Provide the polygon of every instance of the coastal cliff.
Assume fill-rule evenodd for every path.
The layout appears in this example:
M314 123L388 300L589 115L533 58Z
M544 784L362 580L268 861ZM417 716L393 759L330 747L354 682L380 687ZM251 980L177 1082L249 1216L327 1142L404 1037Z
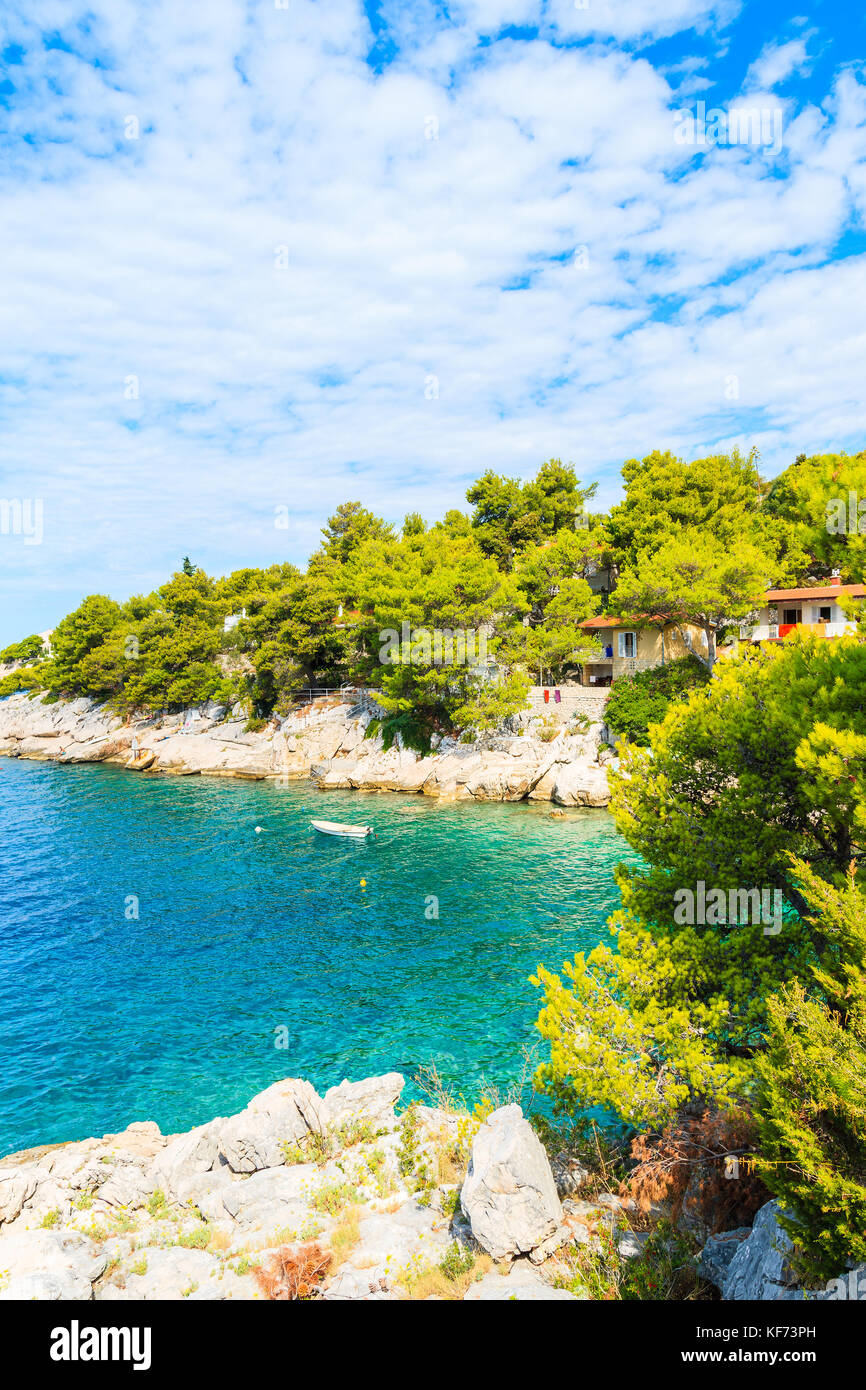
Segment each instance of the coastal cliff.
M143 774L206 775L291 781L309 778L320 788L421 793L441 800L548 801L564 806L604 807L610 802L606 768L612 757L600 719L577 713L561 718L528 710L508 721L504 728L472 742L440 738L425 757L402 745L400 737L386 750L380 733L369 730L377 711L370 701L338 696L320 698L259 729L250 729L245 714L211 703L177 714L125 721L106 705L85 699L47 703L21 692L0 702L0 754L65 763L110 762Z
M566 1150L548 1154L538 1133L515 1102L472 1114L443 1093L397 1112L405 1080L398 1072L354 1082L344 1081L320 1095L307 1080L285 1078L253 1097L242 1112L166 1137L152 1121L132 1123L121 1133L22 1151L0 1159L0 1301L59 1301L317 1299L331 1301L424 1299L476 1301L589 1300L601 1296L592 1274L594 1259L620 1271L620 1279L648 1277L665 1252L633 1199ZM777 1202L760 1208L753 1225L710 1235L691 1232L693 1296L707 1298L714 1284L725 1299L787 1301L855 1298L866 1268L862 1266L813 1291L798 1286L789 1261L791 1241L779 1224Z

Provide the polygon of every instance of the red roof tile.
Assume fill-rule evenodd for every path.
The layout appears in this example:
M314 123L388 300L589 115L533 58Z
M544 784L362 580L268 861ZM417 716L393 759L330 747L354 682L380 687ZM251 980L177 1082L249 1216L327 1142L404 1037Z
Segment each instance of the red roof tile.
M784 600L811 599L821 599L825 598L831 601L841 595L847 595L853 597L861 597L866 596L866 585L860 584L830 584L805 588L783 589L774 589L766 591L763 597L769 602Z
M648 618L629 617L625 616L621 617L610 614L600 614L583 621L578 625L585 629L596 629L608 627L615 628L629 628L644 622L657 623L665 623L673 620L659 615L653 615Z

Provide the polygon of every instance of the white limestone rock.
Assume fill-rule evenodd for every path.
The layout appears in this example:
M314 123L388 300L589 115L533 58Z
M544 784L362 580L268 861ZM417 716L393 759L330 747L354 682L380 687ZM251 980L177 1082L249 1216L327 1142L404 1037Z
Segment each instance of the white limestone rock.
M146 1260L146 1270L143 1274L129 1273L126 1277L125 1290L120 1291L113 1297L147 1301L158 1300L171 1300L189 1297L200 1289L215 1298L225 1297L219 1290L220 1261L205 1251L176 1246L164 1248L147 1248L136 1254Z
M314 1164L297 1164L260 1171L243 1180L230 1183L221 1193L214 1193L215 1200L221 1196L223 1214L238 1226L254 1228L264 1232L294 1225L299 1229L312 1214L310 1199L321 1180L321 1174ZM216 1219L219 1215L216 1200L210 1209Z
M513 1104L495 1110L480 1128L473 1141L468 1171L461 1193L461 1205L476 1240L495 1260L538 1252L549 1253L558 1241L562 1225L562 1209L547 1156L537 1136L525 1119L519 1105Z
M464 1295L463 1301L579 1301L576 1295L567 1290L555 1288L540 1276L533 1266L528 1269L520 1261L506 1274L491 1270L479 1280L472 1284Z
M322 1099L308 1081L288 1078L273 1085L253 1098L245 1110L221 1123L218 1145L221 1158L234 1172L249 1173L279 1166L285 1163L284 1145L304 1142L311 1133L322 1132L324 1109Z
M105 1271L107 1256L96 1249L91 1241L80 1234L37 1229L14 1231L0 1235L0 1271L5 1275L0 1281L0 1299L7 1301L23 1299L54 1300L90 1300L93 1296L93 1283Z
M344 1079L339 1085L329 1089L324 1096L324 1119L328 1126L335 1127L346 1123L351 1120L365 1120L378 1127L389 1128L396 1123L394 1107L405 1085L404 1077L398 1073L389 1073L384 1075L353 1083Z
M153 1161L151 1173L155 1189L160 1189L173 1196L177 1195L179 1183L193 1174L211 1171L219 1159L219 1137L221 1126L227 1122L222 1119L217 1119L170 1140Z

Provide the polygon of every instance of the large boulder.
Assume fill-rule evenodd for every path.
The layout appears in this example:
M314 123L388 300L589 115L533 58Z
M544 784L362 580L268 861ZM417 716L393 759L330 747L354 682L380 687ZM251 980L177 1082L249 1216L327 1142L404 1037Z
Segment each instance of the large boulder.
M467 799L472 795L466 785L471 777L482 770L483 764L481 756L467 749L464 753L451 752L441 755L435 759L433 766L423 785L423 795L438 797L445 800Z
M177 1195L180 1184L193 1174L209 1172L219 1160L219 1131L225 1120L218 1119L196 1128L171 1140L154 1159L151 1171L154 1187L162 1190L171 1195Z
M494 1111L475 1135L467 1174L461 1193L461 1205L476 1240L495 1260L527 1254L541 1259L557 1245L562 1224L562 1210L553 1175L545 1150L516 1103Z
M384 1075L352 1083L346 1080L326 1092L324 1099L324 1117L328 1126L337 1127L354 1120L363 1120L379 1127L392 1127L395 1122L394 1107L406 1083L400 1073L389 1073Z
M221 1157L235 1173L250 1173L282 1165L285 1161L284 1146L305 1141L311 1132L322 1132L324 1109L322 1100L308 1081L289 1078L273 1085L253 1098L245 1110L221 1123L218 1144Z
M393 1212L374 1212L362 1219L359 1226L359 1241L349 1254L348 1263L359 1269L390 1269L394 1274L416 1263L438 1263L446 1254L452 1242L445 1225L430 1208L421 1207L414 1199L409 1199Z
M698 1264L698 1274L721 1290L727 1279L731 1262L741 1246L751 1235L751 1227L743 1227L713 1235L708 1238L700 1254Z
M154 1189L156 1184L152 1173L136 1163L125 1163L119 1165L110 1173L109 1177L98 1186L98 1201L109 1207L135 1209L143 1206Z
M790 1259L793 1242L778 1220L779 1206L774 1200L759 1209L749 1236L739 1244L731 1259L721 1287L724 1300L758 1300L763 1301L786 1300L799 1296L796 1278L791 1268Z
M484 755L482 767L471 775L466 783L467 790L478 800L510 801L521 800L527 795L532 784L532 776L528 766L515 768L513 755L506 753Z
M226 1164L219 1167L206 1173L192 1173L176 1182L175 1195L179 1202L198 1209L205 1220L214 1224L226 1224L230 1218L222 1200L230 1188L241 1185L250 1180L236 1178Z
M605 769L597 766L589 766L580 762L562 764L557 768L552 800L560 805L592 807L603 807L609 804L610 794L607 776Z

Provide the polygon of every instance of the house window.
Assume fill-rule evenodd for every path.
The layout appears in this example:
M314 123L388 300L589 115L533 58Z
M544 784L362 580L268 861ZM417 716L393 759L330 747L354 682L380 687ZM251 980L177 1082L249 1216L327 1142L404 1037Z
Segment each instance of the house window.
M782 621L783 625L796 625L800 620L800 611L795 609L784 609L783 612Z
M637 636L636 632L632 631L622 631L618 633L618 654L620 658L632 658L636 657Z
M832 611L831 606L823 606L819 608L818 622L831 622L831 613Z

